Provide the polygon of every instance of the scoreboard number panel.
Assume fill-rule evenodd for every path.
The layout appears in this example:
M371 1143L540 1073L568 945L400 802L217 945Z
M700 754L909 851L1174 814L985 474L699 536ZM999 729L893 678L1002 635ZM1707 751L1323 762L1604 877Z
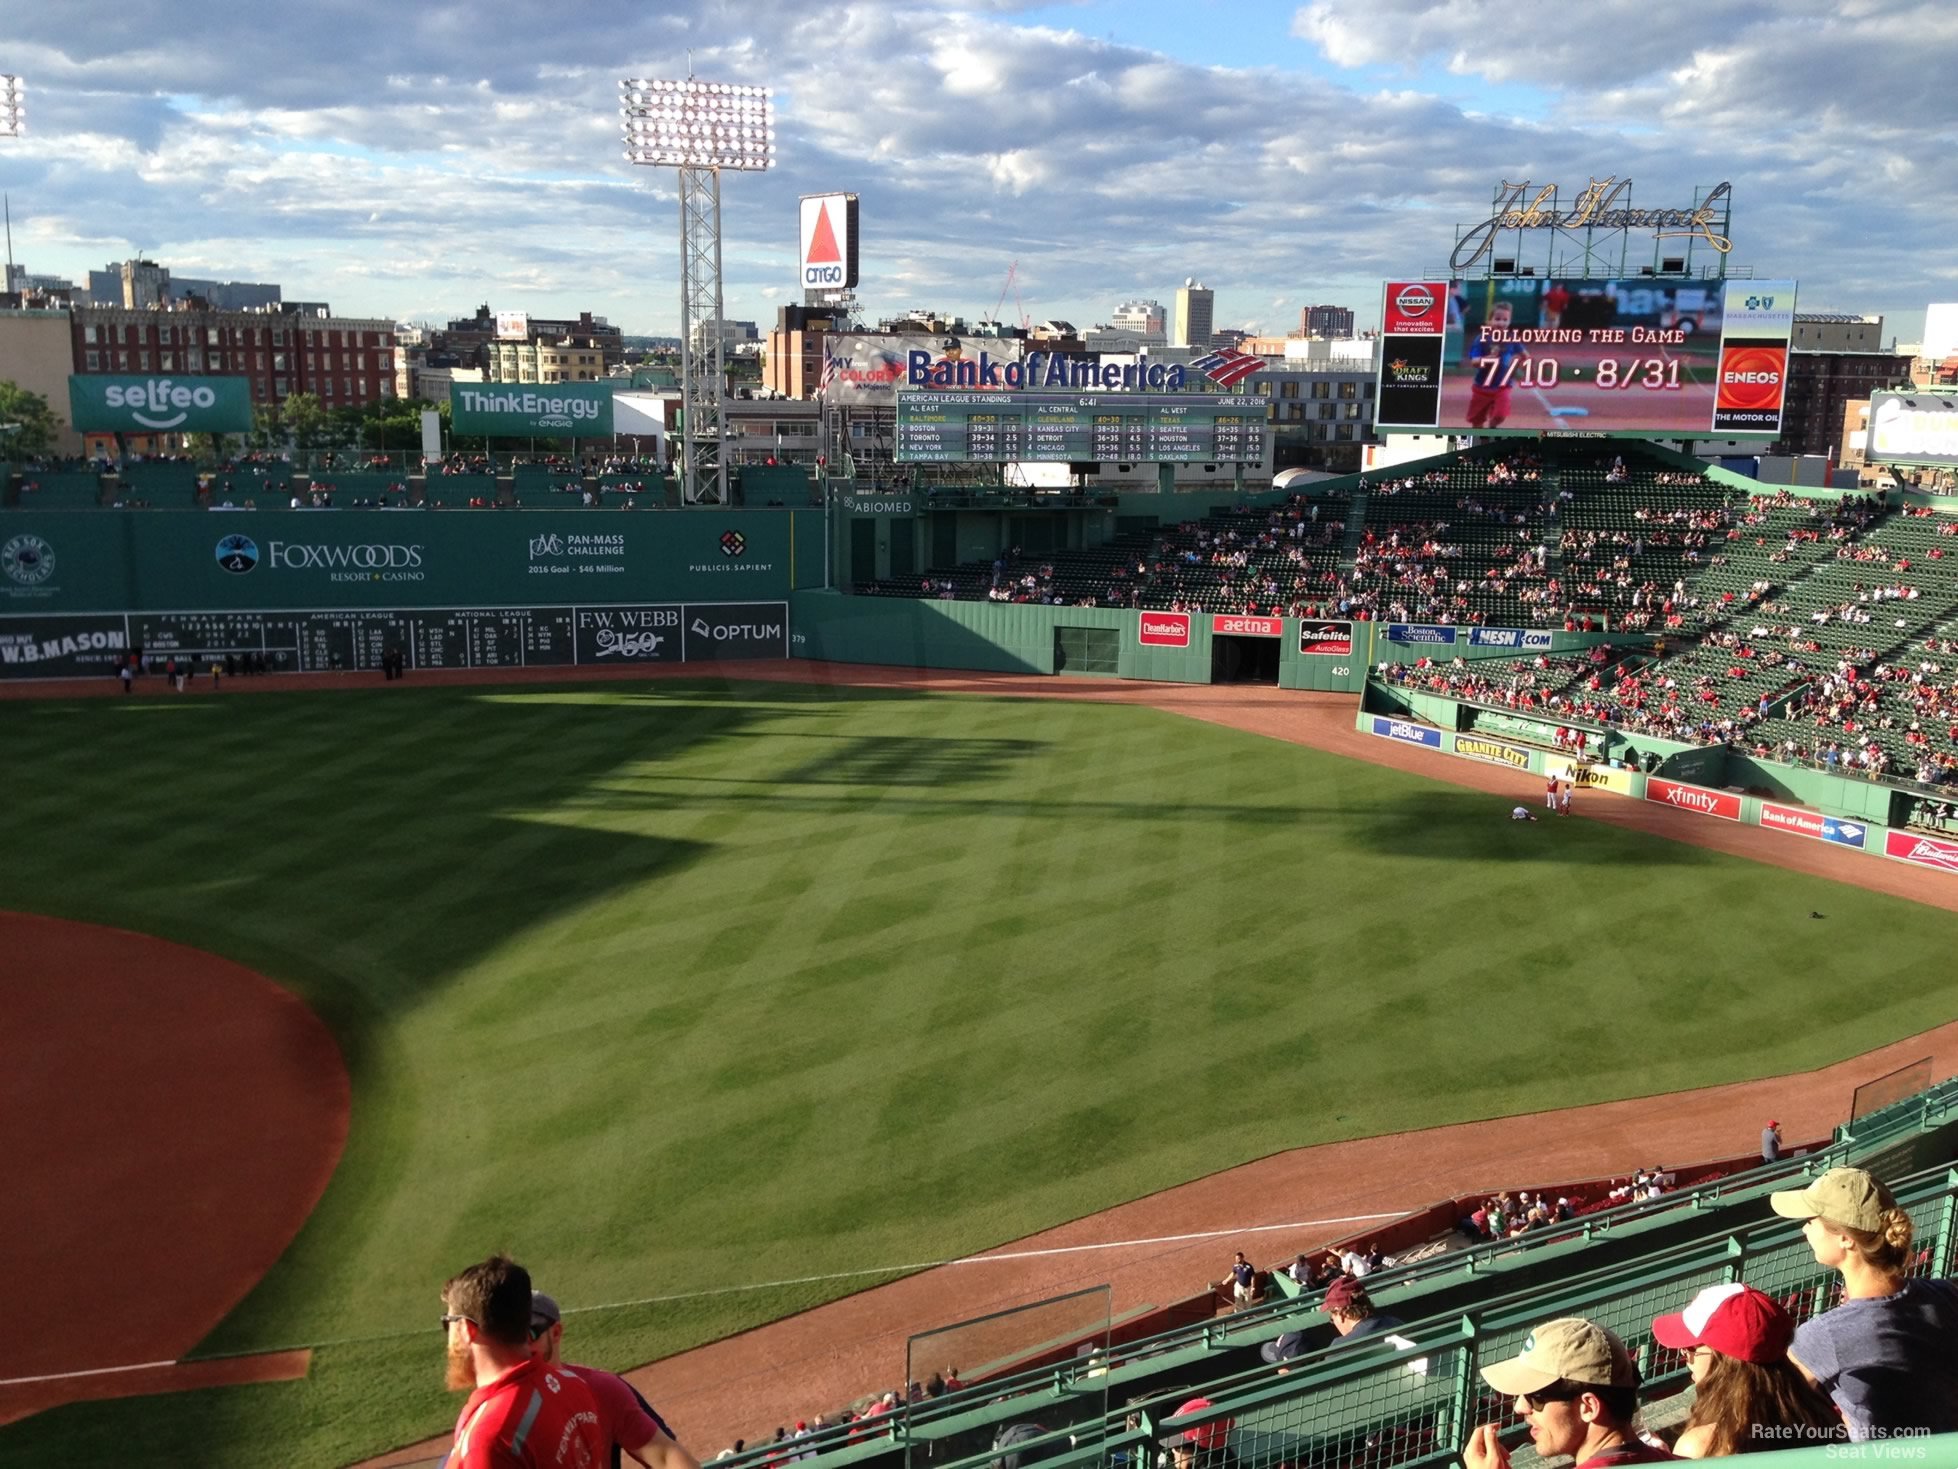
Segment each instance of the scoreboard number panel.
M968 392L911 390L898 394L894 459L900 463L993 462L1255 463L1261 459L1268 404L1262 397L1218 394L1116 394Z

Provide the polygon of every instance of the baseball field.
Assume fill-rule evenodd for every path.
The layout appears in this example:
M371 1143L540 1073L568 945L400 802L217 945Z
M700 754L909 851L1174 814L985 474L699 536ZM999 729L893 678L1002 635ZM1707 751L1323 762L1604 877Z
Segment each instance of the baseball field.
M69 1406L0 1429L0 1465L103 1462L330 1465L445 1429L456 1407L441 1388L437 1287L460 1266L507 1247L569 1306L633 1302L579 1317L580 1355L613 1368L640 1364L878 1282L889 1268L954 1257L1287 1147L1781 1073L1849 1056L1958 1013L1958 914L1581 818L1512 824L1507 799L1146 708L753 682L660 682L499 688L426 687L0 703L10 826L0 908L114 926L213 951L290 987L331 1027L353 1085L345 1151L294 1244L198 1353L314 1348L306 1379Z

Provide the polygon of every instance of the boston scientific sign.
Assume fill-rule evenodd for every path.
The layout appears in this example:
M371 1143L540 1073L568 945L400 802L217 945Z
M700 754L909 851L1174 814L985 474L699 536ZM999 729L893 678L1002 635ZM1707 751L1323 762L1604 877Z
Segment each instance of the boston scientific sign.
M1464 271L1493 250L1499 232L1509 230L1653 230L1657 239L1697 236L1723 255L1731 250L1731 240L1719 231L1726 230L1732 184L1722 181L1697 204L1688 208L1639 209L1628 206L1632 180L1609 176L1601 180L1594 177L1566 211L1559 212L1556 203L1558 188L1554 183L1535 190L1530 182L1501 182L1493 216L1462 233L1449 263L1455 271Z

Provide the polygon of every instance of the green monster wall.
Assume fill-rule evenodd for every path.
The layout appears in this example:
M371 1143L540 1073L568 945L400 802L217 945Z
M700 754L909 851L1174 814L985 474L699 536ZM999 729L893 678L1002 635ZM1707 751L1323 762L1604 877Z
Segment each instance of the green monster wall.
M713 656L786 657L786 598L798 586L821 585L825 571L821 512L783 509L695 512L466 511L22 512L0 518L0 677L50 677L110 673L122 654L137 648L196 660L232 652L272 652L274 669L368 668L387 651L404 651L413 667L651 661ZM680 609L717 609L688 620Z

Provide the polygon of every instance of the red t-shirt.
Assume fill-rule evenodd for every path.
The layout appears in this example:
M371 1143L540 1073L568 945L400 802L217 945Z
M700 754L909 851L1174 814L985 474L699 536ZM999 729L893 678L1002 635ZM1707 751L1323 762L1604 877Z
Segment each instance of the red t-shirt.
M602 1436L597 1403L590 1388L574 1374L528 1360L473 1392L457 1421L454 1445L446 1462L448 1469L600 1469L610 1451Z
M591 1391L597 1404L601 1431L612 1446L635 1451L642 1448L663 1432L672 1437L671 1432L631 1384L617 1374L583 1365L567 1365L563 1370L580 1378Z

